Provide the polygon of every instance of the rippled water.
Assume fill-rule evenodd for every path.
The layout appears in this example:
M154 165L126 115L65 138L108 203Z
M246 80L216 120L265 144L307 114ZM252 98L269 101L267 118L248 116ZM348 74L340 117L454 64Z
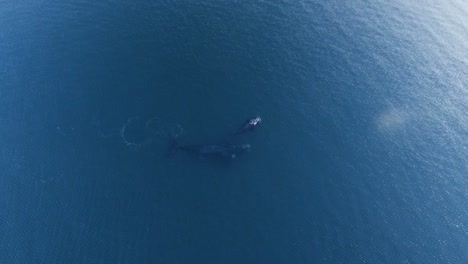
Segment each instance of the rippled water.
M0 170L0 263L468 263L468 181L468 91L468 10L463 1L389 2L251 1L71 1L1 1L0 6ZM228 163L178 153L170 158L163 157L169 135L175 136L181 144L217 142L236 129L247 118L260 114L263 121L256 131L238 138L238 143L251 143L252 151Z

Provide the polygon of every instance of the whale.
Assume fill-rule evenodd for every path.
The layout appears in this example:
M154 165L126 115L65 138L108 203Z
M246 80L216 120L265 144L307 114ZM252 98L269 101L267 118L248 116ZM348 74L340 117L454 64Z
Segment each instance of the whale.
M182 150L187 152L196 154L201 157L214 157L231 158L235 158L242 153L250 151L250 144L210 144L206 145L193 145L179 146L177 149Z
M176 136L170 136L169 141L168 147L166 151L166 157L172 156L175 152L179 151L183 151L194 154L201 157L210 157L231 158L235 158L239 155L246 152L250 151L250 144L237 144L232 142L238 141L236 136L249 132L254 130L257 125L261 123L262 119L258 116L248 119L232 134L220 141L214 144L206 144L184 145L179 145L176 140Z
M205 144L183 145L179 145L174 138L171 138L169 142L169 146L165 156L171 156L179 150L187 152L198 156L204 158L210 157L227 158L235 158L242 153L249 152L251 147L250 144L232 144L228 143L214 144Z
M246 133L254 130L257 125L261 123L262 119L258 116L250 119L247 119L238 129L234 134L234 135L238 135Z

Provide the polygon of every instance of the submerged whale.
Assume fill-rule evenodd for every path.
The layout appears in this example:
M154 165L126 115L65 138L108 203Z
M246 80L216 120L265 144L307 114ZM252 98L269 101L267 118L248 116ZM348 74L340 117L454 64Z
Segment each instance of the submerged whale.
M258 115L257 117L252 118L245 121L234 134L235 135L237 135L245 133L253 130L257 125L261 123L261 119Z
M250 151L250 144L240 144L236 145L232 144L222 144L218 145L214 144L212 145L193 145L181 146L177 148L191 153L194 153L202 157L208 157L210 156L228 158L236 158L239 154Z
M166 152L166 157L171 156L179 150L195 154L201 157L211 157L232 158L236 158L239 154L250 151L250 144L235 144L231 143L236 140L236 136L251 131L261 122L261 118L258 116L247 120L232 134L223 140L222 143L214 144L206 144L186 145L180 146L176 141L176 137L172 136L169 140L169 144L168 148Z
M201 157L211 157L232 158L236 158L239 154L244 153L250 151L250 144L231 144L227 143L219 144L205 144L187 145L179 146L175 140L171 138L168 151L166 155L167 156L174 154L177 150L181 150L186 152L195 154Z

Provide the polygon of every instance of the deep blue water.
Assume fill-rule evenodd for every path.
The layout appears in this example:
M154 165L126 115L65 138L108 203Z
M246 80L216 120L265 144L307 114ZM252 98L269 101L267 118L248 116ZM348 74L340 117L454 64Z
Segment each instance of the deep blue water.
M202 1L142 1L27 0L0 1L0 263L468 263L468 8L464 1L352 1ZM263 121L256 131L237 140L253 145L251 151L228 163L178 153L170 158L163 157L169 133L185 144L212 142L235 130L246 118L259 114Z

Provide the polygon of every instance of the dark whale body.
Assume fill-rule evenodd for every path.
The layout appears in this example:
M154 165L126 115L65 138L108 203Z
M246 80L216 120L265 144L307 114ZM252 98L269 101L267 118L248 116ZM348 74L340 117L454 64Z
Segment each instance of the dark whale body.
M235 144L231 143L236 139L236 136L251 131L261 122L261 118L259 116L246 120L239 128L236 132L223 140L222 143L214 144L208 144L186 145L180 146L177 142L175 137L171 137L169 140L169 144L168 148L166 152L166 157L171 156L179 150L195 154L201 157L236 158L239 154L250 151L250 144Z
M244 152L248 152L250 149L250 144L237 144L239 145L231 144L213 144L211 145L195 145L179 146L178 149L188 152L196 154L202 157L211 157L209 156L217 157L230 158L234 158L238 155Z
M250 151L250 144L231 144L227 143L219 144L205 144L189 145L179 146L174 138L171 138L169 142L169 147L166 153L166 156L172 156L177 150L181 150L190 153L195 154L201 157L212 157L231 158L236 158L239 154Z

